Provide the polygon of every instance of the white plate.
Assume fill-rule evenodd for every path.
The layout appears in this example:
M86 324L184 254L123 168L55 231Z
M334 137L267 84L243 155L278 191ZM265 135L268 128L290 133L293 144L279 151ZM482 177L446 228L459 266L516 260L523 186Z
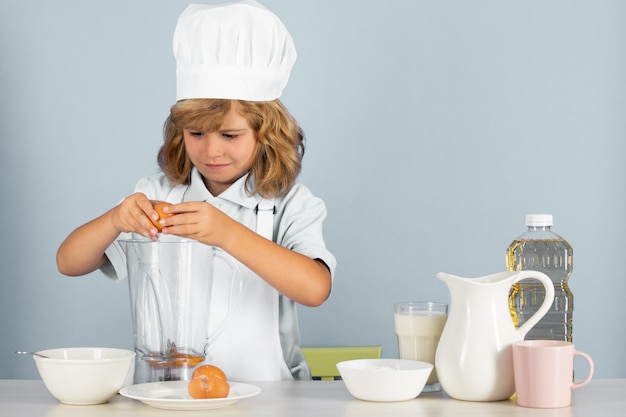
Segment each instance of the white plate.
M224 398L208 399L194 399L189 396L187 389L188 381L169 381L167 382L158 382L138 384L125 387L120 390L120 394L126 397L140 401L148 405L156 408L172 410L205 410L225 407L233 404L242 399L257 395L262 391L259 387L249 384L244 383L230 382L230 391L228 396Z

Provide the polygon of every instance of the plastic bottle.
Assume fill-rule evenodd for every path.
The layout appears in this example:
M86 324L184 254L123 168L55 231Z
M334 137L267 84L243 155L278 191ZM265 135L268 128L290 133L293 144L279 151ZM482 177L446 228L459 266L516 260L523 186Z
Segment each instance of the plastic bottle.
M568 283L572 270L573 262L573 251L571 246L560 236L552 231L553 216L549 214L528 214L526 218L527 231L515 239L509 246L506 253L506 262L507 270L513 271L528 270L534 270L542 272L549 276L554 283L555 291L555 297L553 305L546 315L527 333L526 339L540 339L572 341L572 331L573 295L569 288ZM529 279L520 281L514 285L511 291L509 301L510 310L514 323L518 327L537 311L543 302L545 290L538 280Z

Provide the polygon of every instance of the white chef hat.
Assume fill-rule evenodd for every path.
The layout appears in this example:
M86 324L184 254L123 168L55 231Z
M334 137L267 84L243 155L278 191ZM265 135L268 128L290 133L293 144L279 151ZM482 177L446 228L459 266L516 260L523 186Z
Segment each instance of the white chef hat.
M249 101L270 101L279 97L287 83L291 70L296 59L296 51L292 38L283 24L274 14L255 1L246 0L238 2L214 6L202 4L190 4L179 17L175 31L173 45L177 68L177 100L192 98L214 98L237 99Z

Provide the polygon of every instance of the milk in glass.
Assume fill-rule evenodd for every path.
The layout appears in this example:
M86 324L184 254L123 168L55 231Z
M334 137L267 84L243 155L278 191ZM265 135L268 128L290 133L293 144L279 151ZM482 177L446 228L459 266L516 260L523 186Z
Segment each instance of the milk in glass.
M448 315L443 311L421 311L413 309L405 310L400 310L396 309L395 316L395 328L398 339L399 355L401 359L417 360L430 363L434 365L437 346L445 324ZM433 370L427 382L427 385L432 385L438 382L435 368Z

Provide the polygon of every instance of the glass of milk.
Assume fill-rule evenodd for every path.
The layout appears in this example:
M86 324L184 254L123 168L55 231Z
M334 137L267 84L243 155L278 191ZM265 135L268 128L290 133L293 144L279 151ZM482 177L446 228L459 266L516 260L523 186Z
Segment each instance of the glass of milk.
M448 305L444 303L425 301L412 301L408 302L399 302L394 305L394 315L395 327L398 340L399 358L427 362L434 365L437 346L447 318ZM440 385L434 367L423 392L440 391Z

